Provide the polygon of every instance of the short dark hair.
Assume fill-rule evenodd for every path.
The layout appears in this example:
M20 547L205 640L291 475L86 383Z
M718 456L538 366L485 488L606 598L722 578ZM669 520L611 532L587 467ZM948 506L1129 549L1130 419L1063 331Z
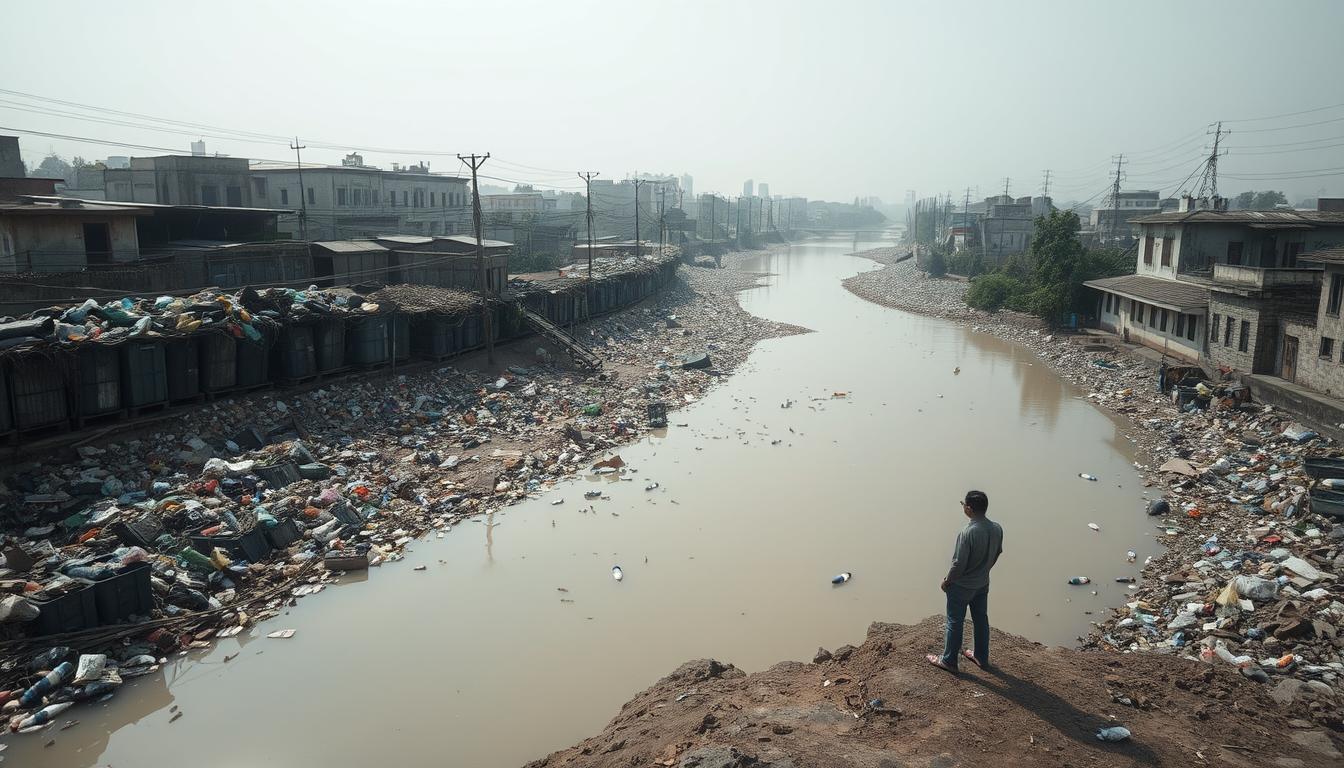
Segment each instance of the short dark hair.
M977 490L970 490L965 497L964 502L971 510L977 514L985 514L988 507L988 497L984 492Z

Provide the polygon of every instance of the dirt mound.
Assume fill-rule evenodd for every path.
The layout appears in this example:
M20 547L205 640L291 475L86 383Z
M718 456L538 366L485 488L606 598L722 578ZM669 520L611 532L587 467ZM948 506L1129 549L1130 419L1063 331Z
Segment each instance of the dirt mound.
M859 766L878 768L1017 766L1319 766L1342 764L1335 736L1281 714L1262 687L1224 669L1169 656L1129 655L1050 648L995 630L992 641L993 672L984 672L966 662L958 678L925 663L923 654L941 650L942 619L934 616L914 626L874 623L863 645L838 649L823 663L784 662L752 676L713 660L690 661L629 702L600 734L529 766L664 766L715 768L742 766ZM1128 742L1104 744L1094 736L1098 728L1122 724L1134 734Z

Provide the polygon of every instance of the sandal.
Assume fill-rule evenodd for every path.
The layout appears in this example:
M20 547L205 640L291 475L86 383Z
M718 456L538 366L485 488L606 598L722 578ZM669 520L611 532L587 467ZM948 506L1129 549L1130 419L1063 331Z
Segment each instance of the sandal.
M982 663L973 655L973 651L969 649L962 650L962 655L983 670L987 670L987 665Z
M950 667L943 662L940 656L933 654L927 654L925 657L930 664L953 674L957 674L957 669L954 667Z

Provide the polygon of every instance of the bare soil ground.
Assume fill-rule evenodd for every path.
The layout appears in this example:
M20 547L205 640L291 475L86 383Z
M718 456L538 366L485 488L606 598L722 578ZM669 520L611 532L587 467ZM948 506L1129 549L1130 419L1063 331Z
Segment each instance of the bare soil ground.
M924 654L941 650L942 619L932 617L914 626L874 623L861 646L836 649L831 660L810 664L789 661L752 675L711 659L688 662L630 701L600 734L528 766L667 766L711 768L746 766L850 766L870 768L1000 768L1004 766L1235 766L1239 768L1341 765L1336 737L1305 722L1289 720L1270 702L1263 688L1225 669L1177 658L1050 648L994 630L989 673L966 661L957 677L926 663ZM1097 729L1117 725L1131 729L1132 739L1118 744L1098 741Z

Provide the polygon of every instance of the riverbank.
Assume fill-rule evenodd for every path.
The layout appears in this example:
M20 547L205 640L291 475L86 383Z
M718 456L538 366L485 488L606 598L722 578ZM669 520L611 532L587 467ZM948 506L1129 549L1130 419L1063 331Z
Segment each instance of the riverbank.
M1277 408L1217 401L1209 411L1183 411L1158 393L1152 364L1104 346L1082 346L1047 332L1035 318L1008 312L992 314L965 307L966 283L928 278L910 261L895 264L893 248L862 253L886 266L848 279L845 287L862 298L899 309L971 324L977 330L1022 344L1064 378L1083 389L1091 403L1124 419L1142 459L1136 465L1149 489L1149 512L1165 552L1147 561L1130 602L1096 625L1084 646L1126 653L1142 651L1191 658L1224 659L1272 689L1276 701L1288 711L1344 732L1339 703L1344 701L1344 595L1338 580L1344 573L1344 524L1328 516L1304 512L1308 478L1301 467L1304 456L1340 452L1330 440L1315 435Z
M444 366L350 378L303 391L270 392L205 406L161 430L123 434L14 467L0 486L6 536L3 549L20 548L7 558L9 584L42 586L52 598L111 567L145 562L153 593L149 605L133 605L122 623L40 638L18 638L19 605L11 599L0 654L5 660L1 690L23 690L62 662L104 653L108 667L97 683L73 686L67 674L45 699L5 708L16 725L38 705L97 699L112 693L123 679L154 673L171 653L208 649L217 637L259 637L274 628L261 623L340 580L337 570L323 567L324 555L337 550L378 563L399 560L407 546L431 532L441 537L460 522L542 494L566 478L584 474L611 449L650 434L646 406L657 401L674 410L698 399L745 360L757 341L804 330L750 316L737 304L735 292L756 285L759 276L681 266L676 283L645 302L574 330L605 362L599 375L571 371L535 337L500 346L494 367L478 355ZM178 554L188 532L214 527L260 529L272 520L295 525L297 540L280 543L264 538L276 551L243 561L230 540L194 545L211 563ZM691 353L708 353L709 368L682 368L681 359ZM144 546L128 546L119 523L131 523ZM265 470L281 465L303 469L297 478Z
M914 626L874 623L860 645L819 651L813 663L783 662L751 676L720 662L704 659L687 663L632 699L600 734L529 764L528 768L560 766L665 766L731 768L750 766L899 766L989 768L996 766L1279 766L1283 768L1330 765L1340 754L1321 730L1295 728L1286 716L1276 712L1264 690L1224 669L1213 669L1198 662L1137 655L1108 655L1042 646L994 629L991 639L993 670L985 673L966 662L957 678L924 662L923 655L940 649L942 617L931 617ZM1118 743L1099 741L1098 729L1123 726L1134 736Z

